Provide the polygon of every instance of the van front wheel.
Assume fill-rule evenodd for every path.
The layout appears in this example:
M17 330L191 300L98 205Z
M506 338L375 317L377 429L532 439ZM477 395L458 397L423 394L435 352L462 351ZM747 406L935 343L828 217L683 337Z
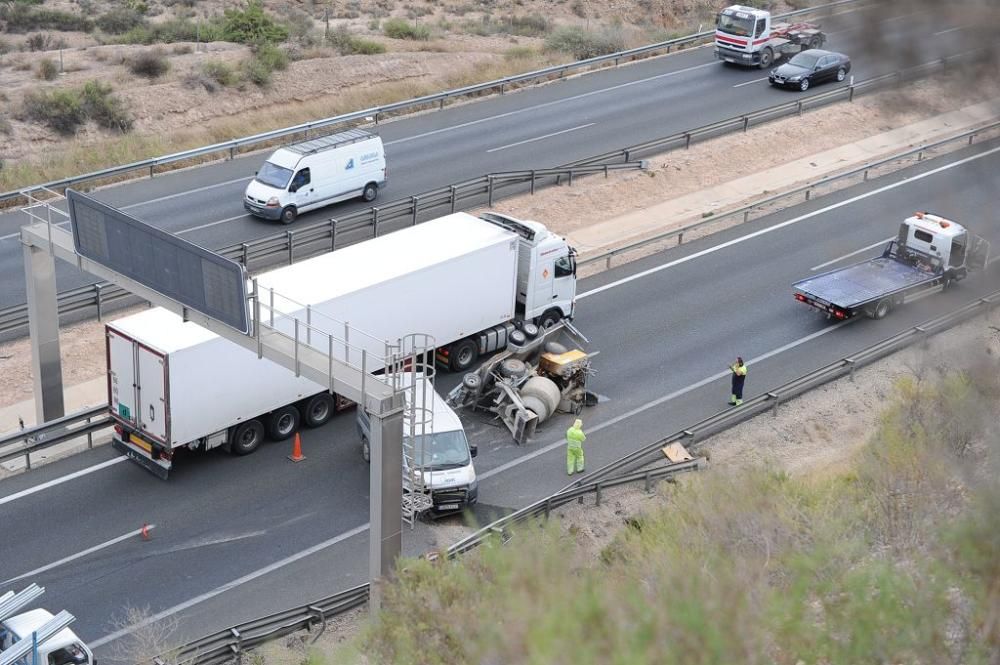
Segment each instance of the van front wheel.
M297 217L297 213L296 209L292 206L288 206L282 210L281 214L280 219L283 224L290 224L295 221Z
M376 183L368 183L365 187L363 191L362 197L364 201L369 202L374 201L377 196L378 192L378 187Z

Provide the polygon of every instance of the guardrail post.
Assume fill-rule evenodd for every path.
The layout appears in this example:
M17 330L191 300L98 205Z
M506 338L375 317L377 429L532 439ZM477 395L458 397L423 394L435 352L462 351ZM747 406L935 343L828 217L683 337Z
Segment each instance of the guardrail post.
M291 265L293 264L294 236L294 231L286 231L286 238L288 245L288 264Z
M97 318L99 322L102 320L102 285L98 283L94 285L96 293L96 300Z
M803 104L802 101L798 101L797 104L797 115L800 116L802 115Z
M743 130L745 134L748 131L750 119L749 116L744 116L743 119Z
M743 216L743 223L747 223L749 219L750 210L745 210Z
M769 392L765 394L770 398L774 400L774 404L772 410L772 416L777 418L778 412L778 407L780 403L780 397L777 393Z
M568 175L568 186L572 187L573 181L573 177L574 173L572 169L570 169Z
M372 207L372 213L373 237L379 237L379 207Z
M439 105L439 110L443 110L443 109L445 105L445 99L443 96L440 100Z
M606 180L609 176L609 167L606 163L604 166L604 173Z
M865 169L863 175L863 179L864 181L868 181L869 177L869 170L867 169Z
M678 235L678 240L677 244L680 245L683 243L683 232L680 232Z
M336 226L337 224L336 219L332 218L329 220L330 226L331 243L330 250L333 251L336 249Z
M852 84L852 86L849 86L849 102L853 102L854 98L855 88Z
M456 209L457 187L454 185L450 185L450 193L451 213L455 213Z
M412 210L411 226L415 226L417 222L417 218L419 202L419 196L411 196Z
M242 655L242 637L240 632L235 628L230 628L230 632L236 640L236 644L233 647L237 656Z
M647 470L644 477L644 488L646 493L650 493L651 489L651 471Z
M87 445L88 449L93 449L93 433L88 431L87 436ZM92 421L92 417L88 417L86 421L87 425L90 425Z
M686 133L684 134L685 140L685 149L689 149L690 148L692 135L690 133Z
M545 503L545 508L544 515L547 520L550 516L551 508L551 497L547 497Z
M629 162L630 160L631 151L627 148L624 151L624 162Z
M922 161L923 152L922 150L918 152L918 162Z
M494 199L494 175L487 175L488 183L488 207L492 208Z
M612 253L607 254L609 255L606 258L606 270L610 269L611 267L611 262L614 255L613 251Z
M536 184L536 174L535 169L531 170L530 193L532 196L535 194Z
M235 154L235 146L230 146L229 151L229 159L233 161Z
M499 88L499 92L500 96L505 95L505 83L501 81Z
M374 113L373 120L376 127L379 123L379 114L377 111Z
M595 506L600 506L602 498L602 483L598 482L596 486L595 495Z
M849 366L849 379L852 383L854 381L854 377L856 365L855 360L847 358L843 361Z
M811 189L806 189L805 194L805 201L809 202L811 195Z
M149 177L152 178L154 177L154 165L152 164L150 164L149 169Z
M968 145L970 145L971 146L976 135L975 134L971 134L968 138Z
M244 267L248 267L249 253L249 248L247 243L241 243L242 255L242 263Z

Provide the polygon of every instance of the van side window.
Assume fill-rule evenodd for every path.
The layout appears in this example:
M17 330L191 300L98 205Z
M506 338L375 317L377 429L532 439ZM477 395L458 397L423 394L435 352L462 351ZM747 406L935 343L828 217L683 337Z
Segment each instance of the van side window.
M303 168L294 175L291 184L290 189L298 189L305 185L309 184L311 181L310 168Z
M918 229L914 229L914 237L918 240L928 243L933 242L933 238L932 234L922 230Z
M755 30L754 37L760 37L763 33L765 29L766 23L765 19L758 19Z
M555 269L555 278L572 276L575 272L575 266L572 257L568 256L564 256L556 260L554 265Z

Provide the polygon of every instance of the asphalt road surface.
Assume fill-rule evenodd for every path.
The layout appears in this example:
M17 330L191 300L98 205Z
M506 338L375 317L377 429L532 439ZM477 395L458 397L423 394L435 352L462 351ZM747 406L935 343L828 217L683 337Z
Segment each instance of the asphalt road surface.
M213 452L179 459L169 482L163 482L103 447L0 482L0 524L3 530L0 592L35 582L47 587L44 606L76 614L75 630L108 662L121 636L114 620L128 607L148 608L151 616L177 622L175 639L193 638L268 613L307 602L367 580L368 469L362 458L350 411L323 428L302 433L306 462L288 463L289 444L271 444L244 459ZM591 339L597 373L589 386L607 399L584 412L588 467L592 469L727 407L726 366L739 354L749 362L747 395L751 397L999 287L998 265L947 292L904 306L884 320L833 324L792 299L790 284L807 275L880 253L874 245L895 233L899 223L917 209L930 209L968 225L1000 249L1000 225L995 215L995 193L1000 185L1000 141L964 150L646 258L582 281L575 324ZM465 417L471 442L479 445L480 523L499 510L516 509L567 484L561 440L569 417L548 421L527 446L513 445L503 428L474 415ZM433 524L404 531L404 550L411 555L431 549ZM152 539L145 543L135 532L144 522L153 525ZM459 378L443 374L439 390L445 393Z
M711 47L703 47L485 100L382 124L378 130L386 144L390 181L380 194L380 201L393 201L492 172L553 167L796 99L828 91L840 83L819 85L804 93L769 87L765 70L727 66L714 59ZM303 214L290 228L248 216L241 205L244 188L267 154L258 153L227 161L100 190L95 196L149 223L214 250L302 226L364 207L360 202L346 203ZM920 63L964 51L961 30L928 22L926 14L907 14L880 19L880 53L910 52L913 41L921 42ZM826 48L843 51L853 58L852 74L860 80L912 65L872 55L862 37L863 26L874 18L864 9L824 20L830 38ZM5 287L0 293L0 308L25 303L24 266L17 230L28 220L22 212L0 214L0 273ZM98 281L60 261L57 267L60 291Z

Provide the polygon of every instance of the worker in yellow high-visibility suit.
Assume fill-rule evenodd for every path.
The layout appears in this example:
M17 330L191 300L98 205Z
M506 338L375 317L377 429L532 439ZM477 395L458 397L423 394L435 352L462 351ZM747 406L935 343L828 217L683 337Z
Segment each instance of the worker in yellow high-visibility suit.
M570 475L583 472L585 463L583 445L586 437L582 429L582 420L576 419L573 425L566 431L567 451L567 474Z
M743 400L743 393L747 372L747 367L741 357L737 357L736 362L729 367L732 373L730 405L737 406L741 405Z

